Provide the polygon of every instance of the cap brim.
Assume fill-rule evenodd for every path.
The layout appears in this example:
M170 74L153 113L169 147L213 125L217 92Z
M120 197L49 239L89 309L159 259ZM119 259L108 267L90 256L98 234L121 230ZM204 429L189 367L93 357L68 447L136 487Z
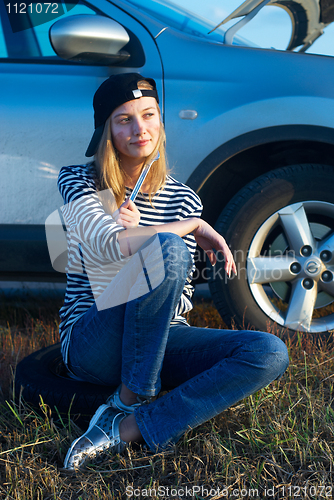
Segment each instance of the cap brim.
M97 151L100 141L101 140L104 128L104 124L95 129L95 130L92 137L86 152L85 155L86 157L90 157L94 156Z

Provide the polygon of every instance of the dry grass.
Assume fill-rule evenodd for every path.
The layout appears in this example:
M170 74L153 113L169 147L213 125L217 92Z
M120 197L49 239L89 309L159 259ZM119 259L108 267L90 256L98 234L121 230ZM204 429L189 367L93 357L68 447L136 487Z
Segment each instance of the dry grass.
M39 348L57 341L58 312L59 302L46 300L38 302L7 303L3 305L0 314L0 344L2 403L0 410L0 498L25 500L68 499L88 500L120 498L132 498L208 498L259 499L267 498L286 499L331 498L333 481L334 414L333 400L334 359L331 338L315 340L308 336L300 336L288 342L291 363L287 372L282 379L236 405L209 422L186 434L172 453L158 454L149 453L141 448L131 449L122 456L111 456L98 466L88 467L86 471L71 474L62 470L62 463L69 444L82 431L72 422L62 424L44 405L44 414L38 414L22 402L14 404L10 388L11 372L22 357ZM189 320L198 326L225 327L211 302L197 303Z

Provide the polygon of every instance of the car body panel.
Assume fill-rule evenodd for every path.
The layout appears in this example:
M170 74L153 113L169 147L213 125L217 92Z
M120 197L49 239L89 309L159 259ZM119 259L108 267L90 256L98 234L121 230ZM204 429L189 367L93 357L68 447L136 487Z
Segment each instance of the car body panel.
M166 116L165 121L169 159L181 181L186 181L199 163L212 151L227 141L250 131L280 125L310 124L334 127L334 115L329 111L333 109L334 97L334 89L331 82L334 77L334 67L332 58L250 48L225 46L220 44L191 39L185 35L166 30L157 40L164 62ZM181 120L178 115L182 109L195 110L198 116L193 120ZM209 55L217 64L206 65L206 72L202 75L198 70L198 61L206 61ZM175 55L172 61L166 54L171 50ZM309 64L313 64L314 72L309 74Z

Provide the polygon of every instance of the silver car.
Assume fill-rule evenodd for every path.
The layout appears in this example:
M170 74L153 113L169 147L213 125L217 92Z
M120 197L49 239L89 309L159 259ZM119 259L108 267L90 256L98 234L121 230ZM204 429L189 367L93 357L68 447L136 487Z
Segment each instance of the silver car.
M64 280L65 276L52 268L46 244L44 221L63 204L56 187L57 174L63 165L85 163L84 153L93 131L92 96L103 80L115 73L136 71L157 81L167 136L167 149L172 175L191 186L200 196L205 207L203 217L225 236L235 255L239 275L227 280L221 261L212 270L199 251L196 283L208 280L215 303L226 323L263 330L318 333L334 329L334 87L334 63L333 58L292 52L299 45L304 51L319 34L326 22L308 24L293 33L288 52L254 47L233 32L219 28L166 0L93 0L89 3L81 0L70 3L9 3L0 5L1 23L0 27L1 141L0 152L1 186L0 237L1 241L0 270L2 279ZM255 0L246 3L232 18L242 15L246 19L262 1Z

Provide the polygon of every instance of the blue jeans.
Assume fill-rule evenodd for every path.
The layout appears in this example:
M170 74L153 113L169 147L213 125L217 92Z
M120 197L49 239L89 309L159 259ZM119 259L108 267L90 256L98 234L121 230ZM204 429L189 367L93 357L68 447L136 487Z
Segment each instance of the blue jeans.
M186 430L195 427L212 418L240 400L259 390L283 375L289 364L287 349L284 343L277 337L268 333L252 331L236 331L190 327L185 324L170 325L172 316L181 295L186 278L192 266L191 256L183 240L172 233L159 233L143 246L141 251L149 255L151 244L158 237L163 257L164 279L147 293L117 306L105 308L109 295L115 293L123 280L133 279L130 289L143 289L147 276L134 261L130 260L118 274L92 307L78 320L72 331L69 352L69 361L72 372L83 380L99 384L117 386L122 382L134 392L144 396L156 396L162 388L172 388L166 395L136 409L135 418L144 440L152 450L163 450L177 442ZM104 308L99 307L104 302Z

